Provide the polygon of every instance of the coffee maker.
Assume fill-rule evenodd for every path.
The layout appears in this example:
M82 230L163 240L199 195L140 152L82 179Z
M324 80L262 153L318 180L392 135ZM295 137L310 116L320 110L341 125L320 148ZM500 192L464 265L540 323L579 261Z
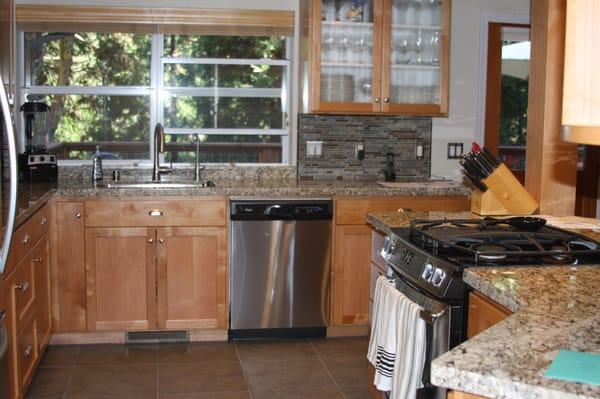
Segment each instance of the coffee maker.
M19 155L19 178L21 181L44 182L52 182L57 180L58 171L56 155L48 153L46 146L46 132L47 126L46 122L50 107L46 104L42 102L25 102L19 110L23 113L25 124L26 145L25 152Z

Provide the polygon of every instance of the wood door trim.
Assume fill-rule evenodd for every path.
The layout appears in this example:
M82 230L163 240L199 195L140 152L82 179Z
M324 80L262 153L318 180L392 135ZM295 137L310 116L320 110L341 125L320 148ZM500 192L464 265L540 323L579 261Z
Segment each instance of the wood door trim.
M484 146L495 154L498 154L499 148L500 114L501 110L502 72L502 28L507 27L526 28L530 28L530 25L509 23L493 22L488 23L488 44L486 84L484 141Z

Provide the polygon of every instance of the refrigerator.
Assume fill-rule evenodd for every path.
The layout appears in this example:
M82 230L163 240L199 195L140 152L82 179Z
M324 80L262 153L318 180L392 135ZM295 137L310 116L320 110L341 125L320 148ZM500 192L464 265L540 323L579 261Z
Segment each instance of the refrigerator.
M2 148L2 168L7 181L0 183L0 238L1 242L0 253L0 399L9 399L8 382L8 358L7 354L8 340L6 325L5 295L1 279L6 265L13 233L16 214L17 194L17 160L14 124L3 80L0 75L0 114L2 121L1 125Z

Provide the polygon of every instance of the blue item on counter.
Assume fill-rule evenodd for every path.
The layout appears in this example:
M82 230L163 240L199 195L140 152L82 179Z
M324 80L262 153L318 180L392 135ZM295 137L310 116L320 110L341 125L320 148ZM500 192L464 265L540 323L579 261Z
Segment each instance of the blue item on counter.
M565 350L560 351L544 375L550 378L596 385L600 385L600 354L585 352L577 352Z

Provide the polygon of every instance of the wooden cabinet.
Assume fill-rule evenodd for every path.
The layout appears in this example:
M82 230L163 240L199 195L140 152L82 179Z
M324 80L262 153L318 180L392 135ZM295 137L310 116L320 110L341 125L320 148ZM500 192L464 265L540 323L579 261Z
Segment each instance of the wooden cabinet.
M85 245L84 203L80 201L57 201L54 206L55 233L52 240L53 258L53 270L54 292L53 296L55 304L53 315L55 332L82 332L86 330L87 323L86 300Z
M86 264L87 308L87 329L91 331L114 330L144 330L156 328L156 305L155 228L86 228Z
M431 197L380 197L358 198L340 198L335 200L334 248L333 255L331 317L331 322L333 326L364 324L368 324L369 308L371 250L371 228L366 224L367 213L372 212L386 212L395 211L401 208L408 208L418 211L464 211L469 209L470 203L467 197L457 196L453 197L433 196ZM375 257L375 262L382 262Z
M471 338L476 335L497 323L503 320L512 314L510 310L486 297L480 293L476 292L471 292L469 295L467 332L467 338Z
M449 393L448 391L447 399L485 399L485 397L480 396L467 393L458 391L450 391Z
M158 244L158 290L159 294L158 309L158 327L168 329L227 328L226 316L227 312L227 247L225 229L217 227L180 227L178 228L162 228L157 230Z
M303 91L310 93L307 112L382 113L447 116L450 50L450 0L430 2L404 2L389 0L368 0L361 3L346 1L302 0L301 6L302 19L307 25L303 31L302 57L308 59L306 74L308 85Z
M52 328L51 290L50 279L49 247L48 236L44 236L33 250L31 255L34 271L35 292L36 306L35 312L36 324L36 333L38 350L41 354L44 348L48 345L51 336Z
M227 328L227 263L226 202L223 198L191 201L90 201L85 204L86 233L85 243L86 253L87 331L117 331L130 330Z
M10 398L22 398L25 393L41 357L49 341L52 325L51 315L49 253L48 234L49 224L46 216L48 211L47 207L43 207L21 226L17 229L19 240L13 243L18 248L11 257L12 267L5 275L4 288L7 316L9 377L10 393Z

